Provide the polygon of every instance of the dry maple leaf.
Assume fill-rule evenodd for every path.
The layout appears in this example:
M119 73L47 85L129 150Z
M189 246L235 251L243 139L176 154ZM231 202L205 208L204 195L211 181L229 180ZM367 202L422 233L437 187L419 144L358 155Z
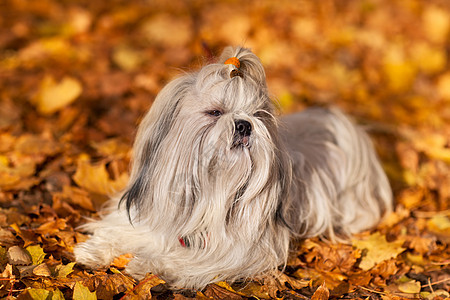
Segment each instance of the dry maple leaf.
M364 239L353 239L353 245L362 251L364 250L368 251L362 257L359 267L364 270L369 270L377 264L383 261L391 258L395 258L399 254L407 249L402 247L404 241L399 240L392 242L387 242L386 237L382 235L378 232L375 233Z
M88 162L84 160L80 160L78 164L77 170L73 177L75 181L79 186L84 188L89 191L95 193L108 196L124 188L128 181L128 173L123 173L115 180L111 179L106 169L105 164L99 164L93 165Z

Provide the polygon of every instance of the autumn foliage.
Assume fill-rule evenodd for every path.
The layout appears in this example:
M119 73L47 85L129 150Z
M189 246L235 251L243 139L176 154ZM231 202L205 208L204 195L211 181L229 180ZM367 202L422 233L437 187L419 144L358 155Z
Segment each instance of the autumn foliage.
M183 299L187 298L210 299L308 299L349 298L382 299L420 298L429 299L449 298L450 276L450 52L450 3L444 0L266 1L169 1L3 0L0 4L0 298L15 299ZM209 285L204 291L171 291L160 278L150 273L139 283L122 271L130 256L119 257L107 269L87 270L74 264L73 246L88 237L76 227L86 222L85 217L94 217L110 195L124 187L127 182L131 148L138 123L163 85L175 75L210 61L225 45L242 45L252 48L266 67L269 88L282 113L297 111L311 105L331 105L340 107L365 126L372 137L395 192L396 211L374 230L357 235L347 243L332 244L315 238L296 243L295 250L282 274L277 279L269 276L232 284L225 282Z

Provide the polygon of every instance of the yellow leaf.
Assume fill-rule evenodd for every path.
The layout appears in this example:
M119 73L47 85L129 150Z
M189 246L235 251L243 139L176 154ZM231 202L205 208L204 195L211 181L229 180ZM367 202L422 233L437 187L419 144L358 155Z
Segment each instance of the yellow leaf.
M82 300L97 300L97 297L95 292L90 292L90 290L79 282L76 282L74 287L73 298L73 299Z
M269 287L266 285L262 285L252 281L251 281L247 283L243 287L239 289L239 295L242 295L250 298L263 299L270 299L270 296L268 291Z
M128 180L128 174L122 173L116 180L112 180L107 172L105 164L101 164L93 165L86 161L80 160L78 164L77 170L73 177L75 181L80 187L84 188L89 191L95 193L108 196L124 188Z
M403 241L400 240L392 242L387 242L385 236L380 234L378 231L367 238L363 240L353 240L353 246L354 246L361 250L367 250L366 256L363 256L359 267L365 271L370 269L377 264L383 261L391 258L395 258L399 254L405 250L405 248L402 248Z
M223 288L224 288L229 291L234 293L242 295L242 293L236 292L228 283L224 281L220 281L215 284Z
M115 64L116 64L122 69L125 71L132 71L138 68L142 62L143 61L143 57L141 53L127 46L120 46L116 48L115 47L112 58Z
M96 142L92 143L92 147L94 147L101 155L109 157L113 157L112 156L121 158L122 157L126 156L129 152L130 150L130 146L119 139L114 138L112 139L105 140L101 142Z
M437 90L440 96L445 100L449 101L450 99L450 72L447 72L445 73L439 77L437 84Z
M429 44L423 42L415 44L412 48L412 55L415 63L418 68L422 71L427 74L432 74L440 71L444 69L446 65L447 60L445 50L442 48L431 47Z
M445 235L450 237L450 219L448 216L442 215L436 215L427 222L427 227L432 231L440 234Z
M65 298L63 294L59 289L56 289L51 292L51 300L64 300Z
M411 86L414 79L417 71L414 65L410 62L406 60L403 47L396 45L398 46L393 46L388 49L383 60L383 69L387 79L389 87L396 92L403 92L407 90Z
M51 77L45 77L41 83L41 87L37 96L36 102L37 106L39 112L46 115L51 114L65 107L74 101L79 97L82 91L82 87L80 82L74 78L68 77L64 77L61 82L57 82Z
M32 260L32 264L34 265L38 265L42 263L45 257L46 253L45 253L40 245L31 245L33 246L28 246L25 250L27 251L30 256Z
M292 94L287 91L284 91L278 98L278 102L281 108L285 111L290 111L294 105L294 99L292 95Z
M66 265L58 265L55 269L56 277L59 278L66 278L67 276L68 275L73 272L73 267L75 264L75 262L71 262Z
M422 20L423 24L423 28L427 36L431 41L439 43L443 43L446 41L447 37L450 27L450 18L449 13L445 10L436 6L429 5L424 11Z
M187 44L192 37L191 30L191 23L189 19L181 17L174 18L167 14L157 14L156 16L151 18L144 22L141 29L144 36L151 42L160 45L172 47L183 46Z
M420 282L413 280L408 280L408 281L400 283L398 286L398 289L402 292L410 294L415 294L420 293L421 287L421 286Z
M49 298L51 292L47 290L43 289L36 289L32 288L27 291L29 296L34 300L51 299L50 296Z

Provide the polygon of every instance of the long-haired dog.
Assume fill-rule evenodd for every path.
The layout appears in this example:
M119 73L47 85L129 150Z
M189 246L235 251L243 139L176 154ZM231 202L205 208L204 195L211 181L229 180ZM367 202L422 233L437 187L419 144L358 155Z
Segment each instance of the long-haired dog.
M155 273L175 288L201 288L210 282L251 277L285 264L288 256L290 239L321 236L331 240L348 236L376 225L384 214L392 209L392 199L390 186L367 135L338 110L314 108L278 119L274 115L274 108L267 91L264 69L259 59L248 48L225 48L218 62L207 65L198 71L184 75L172 81L160 92L150 110L140 125L135 142L130 181L125 191L115 199L106 214L100 220L86 224L85 229L94 235L74 249L77 262L92 267L108 265L116 256L131 252L133 256L125 271L139 279L149 272Z

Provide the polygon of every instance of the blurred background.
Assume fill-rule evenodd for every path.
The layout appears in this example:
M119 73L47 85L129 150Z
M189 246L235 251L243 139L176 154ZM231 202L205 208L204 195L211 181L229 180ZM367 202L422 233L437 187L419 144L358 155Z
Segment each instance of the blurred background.
M135 289L133 281L116 272L89 272L73 266L73 246L88 237L75 228L85 222L84 216L93 216L114 191L122 189L127 183L132 144L139 122L165 84L180 73L188 72L214 60L226 45L239 45L251 48L261 59L266 69L269 90L282 115L316 105L340 107L368 129L395 191L396 211L373 233L385 242L399 240L405 254L380 263L375 269L366 271L356 268L362 252L349 244L330 245L316 241L305 245L286 269L291 286L283 291L289 299L295 299L291 287L309 297L323 280L336 297L368 285L371 289L360 289L349 298L365 298L377 289L389 292L400 290L410 296L426 289L430 300L436 295L431 287L430 278L435 289L448 290L448 265L450 234L450 0L355 0L243 1L83 0L0 0L0 272L5 279L0 288L0 297L23 294L31 287L42 289L47 294L56 292L50 284L57 285L68 299L75 293L74 282L81 282L102 299L116 299ZM14 261L11 249L31 255L34 265L45 266L47 271L31 272L31 261ZM414 290L402 289L397 281L404 273L414 280ZM124 268L127 260L112 267ZM314 280L293 284L307 277ZM149 295L150 285L141 294ZM307 290L313 281L314 289Z
M0 150L4 157L3 167L17 178L36 176L36 168L23 173L14 169L20 164L9 155L22 142L24 148L48 149L45 155L54 156L63 152L65 161L61 168L68 174L75 171L78 160L103 159L119 153L120 162L111 176L116 177L127 170L130 149L137 125L160 89L177 74L195 69L211 61L228 45L240 45L251 48L261 59L266 68L269 89L282 114L300 110L311 105L332 105L340 107L368 127L377 138L377 146L387 171L396 186L436 190L432 197L441 209L448 207L449 188L450 86L449 56L450 2L443 0L362 0L352 1L334 0L312 1L142 1L3 0L0 5ZM33 187L36 181L20 185L5 180L2 187L6 190ZM38 140L30 142L24 135L32 136ZM42 162L32 162L37 166Z

